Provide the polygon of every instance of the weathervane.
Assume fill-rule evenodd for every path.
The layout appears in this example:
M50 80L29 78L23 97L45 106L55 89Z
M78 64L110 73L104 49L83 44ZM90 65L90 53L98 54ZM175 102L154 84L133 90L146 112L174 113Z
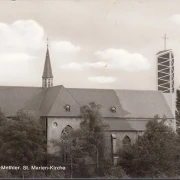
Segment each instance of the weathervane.
M166 40L170 38L165 37L167 36L166 35L165 33L164 37L162 37L164 40L164 47L166 51Z

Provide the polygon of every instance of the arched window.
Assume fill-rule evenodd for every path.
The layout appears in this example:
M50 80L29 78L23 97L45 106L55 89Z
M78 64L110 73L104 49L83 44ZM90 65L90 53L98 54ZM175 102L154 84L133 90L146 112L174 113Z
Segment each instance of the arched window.
M65 135L71 132L72 131L72 127L69 125L67 125L62 131L61 135Z
M112 161L114 165L116 164L115 159L117 151L117 147L116 142L117 138L116 140L116 135L115 134L111 134L111 145L112 157Z
M112 150L113 156L116 152L116 135L115 134L111 134L112 148Z
M65 145L62 149L62 160L64 163L68 163L70 159L70 148L69 147ZM73 129L70 125L68 125L62 130L61 135L61 139L65 141L64 136L68 135Z
M131 138L130 140L129 136L126 135L123 140L122 143L123 143L123 147L125 147L131 144Z

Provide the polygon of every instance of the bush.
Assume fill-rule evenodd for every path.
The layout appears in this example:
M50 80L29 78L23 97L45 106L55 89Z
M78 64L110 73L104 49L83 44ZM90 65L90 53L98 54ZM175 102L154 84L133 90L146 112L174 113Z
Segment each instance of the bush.
M129 178L129 177L126 173L122 168L123 167L119 166L117 167L111 167L105 175L105 178Z
M6 170L0 170L0 178L12 178L14 177L10 174L12 173L10 173Z
M169 177L176 177L179 172L180 166L179 162L180 156L180 144L178 136L172 130L172 129L165 125L163 121L160 122L156 119L148 122L146 131L144 132L143 136L139 137L135 144L128 147L119 151L119 164L126 172L128 174L132 177L148 178Z

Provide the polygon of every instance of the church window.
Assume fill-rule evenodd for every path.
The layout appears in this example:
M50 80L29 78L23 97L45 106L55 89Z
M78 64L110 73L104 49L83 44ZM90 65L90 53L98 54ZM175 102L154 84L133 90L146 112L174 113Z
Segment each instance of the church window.
M58 123L57 122L53 122L53 127L55 127L55 129L58 125Z
M113 165L117 166L115 165L117 165L119 156L117 154L118 147L117 144L117 138L115 134L111 134L111 152Z
M138 131L138 136L142 136L144 132L142 131Z
M114 112L116 112L116 107L112 106L114 107L111 107L111 111Z
M66 111L70 111L70 105L66 105L65 107Z
M66 145L64 145L62 149L62 160L64 163L68 163L70 160L70 148ZM69 134L73 129L70 125L67 125L62 131L61 135L61 139L65 142L64 136ZM73 146L75 143L75 141L73 141Z
M122 142L123 143L123 147L125 147L131 145L131 138L130 140L129 136L125 136Z
M62 131L61 136L62 134L62 136L67 134L71 132L72 131L72 127L69 125L67 125Z
M111 140L112 150L113 156L116 152L116 135L115 134L111 134Z

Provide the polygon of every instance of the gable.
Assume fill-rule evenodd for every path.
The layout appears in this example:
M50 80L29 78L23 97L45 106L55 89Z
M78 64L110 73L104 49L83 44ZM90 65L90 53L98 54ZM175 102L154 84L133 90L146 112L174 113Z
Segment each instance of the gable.
M61 90L62 86L54 86L56 87L52 87L44 90L44 93L43 98L40 105L39 111L42 117L43 116L48 116L49 113L55 101Z
M80 107L81 107L80 105L64 87L62 87L60 92L57 96L52 106L50 112L49 110L48 116L63 116L61 117L65 116L67 117L72 116L72 117L76 116L80 116ZM66 111L66 110L65 106L68 105L70 106L70 111Z
M61 117L65 116L67 117L72 116L70 117L79 116L80 114L80 106L77 102L68 92L63 86L56 86L46 89L45 92L44 97L41 103L40 112L41 112L41 116L48 116ZM66 111L65 107L66 105L70 105L70 111Z

